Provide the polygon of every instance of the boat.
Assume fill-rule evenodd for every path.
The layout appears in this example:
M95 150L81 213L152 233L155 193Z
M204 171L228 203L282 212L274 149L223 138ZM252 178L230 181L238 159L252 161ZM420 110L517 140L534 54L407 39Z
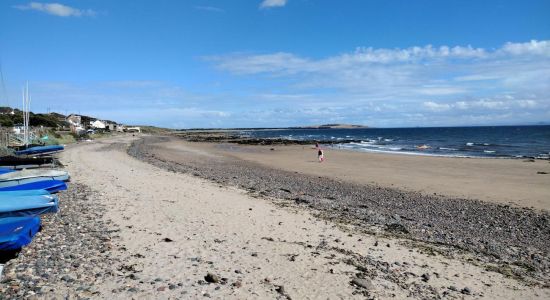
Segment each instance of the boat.
M14 185L0 188L0 194L10 191L26 191L41 190L45 190L49 193L56 193L63 190L67 190L67 186L65 182L57 180L43 180L41 181L31 182L26 184Z
M11 172L15 172L15 170L13 169L2 167L0 167L0 174L11 173Z
M35 216L47 213L54 213L58 211L58 198L53 195L42 195L20 196L15 197L7 195L3 197L0 193L0 218L12 217Z
M11 251L17 251L30 243L35 235L41 228L40 217L9 217L0 219L0 252Z
M17 151L14 153L17 155L47 155L59 152L64 150L64 146L60 145L50 145L46 146L41 146L31 147L23 150Z
M25 184L39 181L50 180L68 181L70 179L70 175L67 171L51 169L25 169L18 171L4 174L0 174L0 187L7 187L17 185Z
M37 167L45 165L51 165L54 163L54 159L51 157L23 157L9 156L0 157L0 166L6 166L18 168L25 167Z
M41 195L48 195L52 194L48 191L44 189L31 189L27 190L9 190L1 191L0 189L0 195L5 196L11 196L15 197L20 196Z

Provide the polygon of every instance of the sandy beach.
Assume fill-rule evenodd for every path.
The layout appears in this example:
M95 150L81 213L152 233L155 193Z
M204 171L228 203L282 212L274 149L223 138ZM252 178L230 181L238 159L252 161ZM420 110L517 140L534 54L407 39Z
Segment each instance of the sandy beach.
M222 156L232 156L242 160L250 161L274 168L362 184L368 183L388 187L431 194L435 193L454 197L469 198L496 203L535 208L542 210L550 210L550 163L544 160L512 159L457 158L411 155L359 152L338 149L338 146L324 146L326 162L319 165L314 147L296 145L280 146L264 146L204 143L185 143L178 140L163 145L167 150L186 151L195 153L199 150Z
M187 159L200 159L219 164L221 153L169 140L168 144L156 143L154 147L166 147L172 151L149 153L138 152L132 144L140 141L137 137L117 136L109 139L75 145L62 154L61 159L73 176L74 188L78 188L81 194L69 193L60 201L81 201L89 204L97 202L98 229L106 236L98 236L94 242L108 244L107 250L96 250L75 240L55 240L60 233L55 228L79 218L89 218L88 212L69 207L65 213L53 218L39 235L52 243L53 251L69 248L74 251L74 257L63 257L59 265L49 266L52 276L42 278L39 272L49 272L35 261L52 256L37 243L31 244L20 256L6 265L6 276L0 286L0 291L9 297L63 298L68 297L159 299L179 298L252 299L356 299L372 298L461 299L542 299L550 297L545 276L519 278L477 262L469 254L453 256L434 251L428 244L386 234L360 230L353 224L327 220L315 209L260 194L221 182L201 178L198 168L195 173L178 171L177 167L185 165ZM90 272L89 266L95 266L86 253L100 260L98 252L108 254L109 261ZM179 161L170 163L162 159L154 165L147 162L162 154L166 156L179 154ZM251 157L261 156L253 148ZM245 152L239 151L235 157L245 156ZM93 227L79 232L94 232Z

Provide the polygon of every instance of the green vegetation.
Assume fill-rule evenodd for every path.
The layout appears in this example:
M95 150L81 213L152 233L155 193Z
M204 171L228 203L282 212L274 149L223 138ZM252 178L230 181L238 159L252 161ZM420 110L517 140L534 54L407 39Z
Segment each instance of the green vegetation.
M31 112L29 120L30 122L30 126L41 126L53 128L57 128L62 127L67 125L65 120L65 116L58 114L54 113L48 114L36 114ZM8 107L0 107L0 126L7 127L11 127L15 125L23 123L23 112L17 109L12 109Z
M152 126L145 126L137 125L135 126L140 127L142 133L153 134L168 134L172 132L173 132L173 130L165 128L156 127ZM135 127L133 126L128 126L131 127Z

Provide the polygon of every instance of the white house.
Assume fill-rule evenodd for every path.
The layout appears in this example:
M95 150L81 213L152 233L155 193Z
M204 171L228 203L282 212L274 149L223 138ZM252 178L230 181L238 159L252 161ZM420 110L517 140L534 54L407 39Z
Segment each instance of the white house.
M99 120L95 120L90 122L90 126L95 129L105 129L106 127L106 126L105 122Z

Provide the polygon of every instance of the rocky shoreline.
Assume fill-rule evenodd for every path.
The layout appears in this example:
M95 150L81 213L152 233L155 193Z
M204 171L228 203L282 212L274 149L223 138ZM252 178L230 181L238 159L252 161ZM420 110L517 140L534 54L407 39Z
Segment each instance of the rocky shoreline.
M435 252L450 256L461 256L483 266L490 271L495 271L534 284L550 287L550 213L483 202L475 200L450 198L437 195L427 195L370 185L361 185L263 167L252 163L230 159L205 160L201 157L188 157L185 163L175 163L157 158L155 143L166 141L169 137L145 137L133 143L128 151L130 155L171 171L187 173L214 181L222 185L235 186L247 190L255 196L272 198L284 205L291 204L311 208L321 217L342 223L356 225L357 230L385 235L393 235L408 239L413 243L420 242L427 252Z
M3 277L0 283L0 299L25 298L52 298L75 299L95 297L102 297L97 287L105 282L113 279L116 268L121 263L109 253L114 247L112 241L115 237L117 230L112 223L103 220L104 207L98 204L97 195L86 186L76 183L72 183L67 191L60 193L60 210L57 214L41 216L42 229L28 246L23 249L16 258L9 260L5 265Z
M358 143L362 140L349 139L339 140L292 140L281 138L254 138L243 136L237 133L237 131L181 131L174 133L174 135L186 141L195 142L225 143L229 143L243 145L311 145L317 142L326 145L331 145L351 143Z

